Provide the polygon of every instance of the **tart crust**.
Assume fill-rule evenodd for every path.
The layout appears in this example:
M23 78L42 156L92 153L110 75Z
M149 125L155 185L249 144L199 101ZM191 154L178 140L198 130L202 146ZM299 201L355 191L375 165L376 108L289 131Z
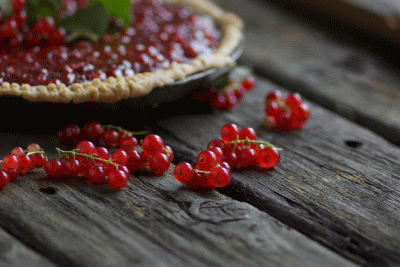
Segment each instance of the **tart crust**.
M172 64L169 68L158 71L139 73L133 76L125 77L108 77L105 82L95 78L92 82L77 83L67 86L63 83L57 85L52 83L45 85L34 85L3 82L0 87L0 95L22 96L26 100L34 102L81 103L92 101L97 102L116 102L123 99L139 97L150 93L153 88L165 86L190 75L211 68L220 68L234 64L229 54L239 45L242 38L243 21L233 13L226 12L208 0L163 0L168 4L180 4L191 7L196 10L210 16L218 26L221 32L221 38L220 43L214 52L206 56L194 58L190 63Z

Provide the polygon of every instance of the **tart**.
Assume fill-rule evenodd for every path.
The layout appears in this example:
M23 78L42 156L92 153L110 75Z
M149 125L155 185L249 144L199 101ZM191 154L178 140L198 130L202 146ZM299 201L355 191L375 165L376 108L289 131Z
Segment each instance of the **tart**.
M154 0L132 0L132 10L134 18L127 28L110 34L105 34L96 42L78 39L70 44L56 38L63 35L62 31L55 32L55 43L44 43L33 36L29 37L37 42L16 41L12 40L0 46L0 95L18 96L32 102L78 103L91 102L113 102L147 95L155 88L162 88L186 77L213 68L222 68L234 64L230 55L241 42L243 23L241 19L234 14L225 11L207 0L166 0L162 2Z

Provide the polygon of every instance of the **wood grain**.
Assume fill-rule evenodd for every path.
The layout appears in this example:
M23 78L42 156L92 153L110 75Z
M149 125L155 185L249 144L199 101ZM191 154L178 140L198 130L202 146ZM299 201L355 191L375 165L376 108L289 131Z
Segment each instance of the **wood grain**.
M238 266L294 266L300 262L310 266L355 266L355 265L249 204L234 200L215 191L206 193L198 193L187 190L171 176L173 166L165 177L133 177L126 188L116 192L105 186L94 186L77 181L65 182L48 180L43 170L35 170L13 182L0 192L0 225L12 234L60 266ZM24 147L34 138L52 157L57 143L54 135L27 136L15 133L1 135L1 158L17 143Z
M259 79L255 90L232 112L220 112L188 115L162 119L158 122L162 130L194 150L195 155L204 150L211 139L218 138L221 127L226 123L235 123L240 127L252 127L256 129L260 139L269 141L283 149L281 163L273 170L265 171L253 170L234 173L232 186L222 191L233 198L248 202L341 254L364 265L391 266L400 262L400 229L398 223L400 216L400 182L399 169L400 149L368 130L350 122L309 102L311 109L311 119L302 131L286 132L268 132L261 124L264 106L261 101L268 91L283 89L263 80ZM182 146L174 147L178 154Z
M56 266L45 257L28 247L12 236L3 229L0 229L0 266L11 267L42 267L40 266L49 267Z
M318 103L374 131L394 143L400 144L400 104L400 81L398 70L389 66L379 58L357 47L349 45L329 37L323 28L315 28L286 13L275 6L269 5L265 2L240 0L234 1L219 0L220 5L236 13L243 18L246 23L246 32L247 47L240 61L252 66L266 77L293 91L297 91Z
M279 3L282 6L303 12L302 16L320 16L320 19L325 19L327 23L334 23L339 24L343 27L347 26L351 31L351 27L363 30L364 34L374 35L381 38L381 40L395 43L399 43L400 39L400 6L398 1L392 0L372 1L374 0L322 0L318 1L312 0L301 1L297 0L291 1L278 1L270 0L269 2Z

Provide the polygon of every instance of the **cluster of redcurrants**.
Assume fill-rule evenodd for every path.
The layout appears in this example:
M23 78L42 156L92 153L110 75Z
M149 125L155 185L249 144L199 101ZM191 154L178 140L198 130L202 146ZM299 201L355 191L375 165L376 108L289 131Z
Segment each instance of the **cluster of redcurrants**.
M32 46L37 45L45 45L50 44L54 45L64 43L66 37L66 33L64 29L60 27L56 27L54 21L51 17L42 17L35 21L32 25L28 27L27 16L25 9L26 4L26 0L11 0L12 14L8 15L5 14L0 11L0 44L14 46L24 44Z
M27 173L30 170L36 168L42 168L46 162L47 159L43 151L38 144L34 143L28 144L27 151L20 147L16 147L12 150L10 154L5 157L1 162L2 166L2 170L0 170L0 189L2 189L10 182L16 180L19 175Z
M144 172L154 175L162 175L168 170L173 159L173 152L171 148L165 145L160 136L153 134L146 134L141 143L141 150L137 150L138 142L133 133L111 125L103 126L94 120L86 124L82 131L76 124L71 124L57 132L60 141L75 145L74 149L66 151L56 148L59 158L48 159L46 154L38 144L30 144L26 151L19 147L14 148L2 161L3 170L0 171L0 188L4 188L9 182L15 180L20 174L24 174L34 168L43 168L49 178L66 181L79 178L94 184L107 184L114 189L122 189L127 183L131 173ZM99 142L103 142L107 145L115 148L112 153L105 146L95 146Z
M57 135L58 141L63 144L75 146L83 141L88 141L97 146L113 148L118 148L119 153L126 153L127 157L126 165L131 172L146 172L155 175L161 175L167 171L173 159L173 152L171 147L165 144L160 136L153 134L149 134L145 131L137 132L128 131L116 126L110 125L102 125L96 121L92 121L85 124L82 129L76 124L70 124L65 127L58 130ZM141 152L139 149L139 143L135 135L145 135L141 143Z
M280 162L280 155L279 150L268 142L258 141L256 132L253 128L247 127L239 129L235 124L225 124L221 130L221 138L214 139L209 142L207 146L207 150L200 152L194 165L187 162L182 162L177 164L174 170L174 175L177 181L184 183L189 189L204 190L210 190L219 187L225 187L229 185L231 180L230 175L231 171L240 170L247 168L256 166L265 169L269 169L274 167Z
M272 129L276 129L286 131L302 128L307 121L310 115L310 111L307 105L303 102L302 98L298 93L294 93L288 94L286 98L283 98L280 91L272 91L267 94L265 98L265 115L263 120L263 124L268 128Z
M245 94L253 89L255 84L255 81L253 76L249 74L239 81L237 81L234 79L230 79L229 83L225 85L218 86L212 85L206 88L202 88L201 91L195 92L192 96L192 98L202 101L207 101L211 108L219 110L230 110L234 109Z

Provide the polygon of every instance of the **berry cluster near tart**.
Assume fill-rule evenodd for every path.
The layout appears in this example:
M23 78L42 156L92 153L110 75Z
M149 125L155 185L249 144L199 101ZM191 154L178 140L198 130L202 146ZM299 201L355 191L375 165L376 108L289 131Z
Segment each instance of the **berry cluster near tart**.
M155 88L167 85L198 72L213 68L220 68L233 64L230 54L241 42L243 22L237 16L223 10L207 0L132 0L127 7L117 5L126 1L112 1L114 6L107 5L107 1L93 0L37 0L33 1L17 0L9 0L9 8L5 5L8 1L2 1L0 7L0 95L20 96L30 101L77 103L92 101L101 102L112 102L145 95ZM118 9L128 10L128 14L118 13Z

